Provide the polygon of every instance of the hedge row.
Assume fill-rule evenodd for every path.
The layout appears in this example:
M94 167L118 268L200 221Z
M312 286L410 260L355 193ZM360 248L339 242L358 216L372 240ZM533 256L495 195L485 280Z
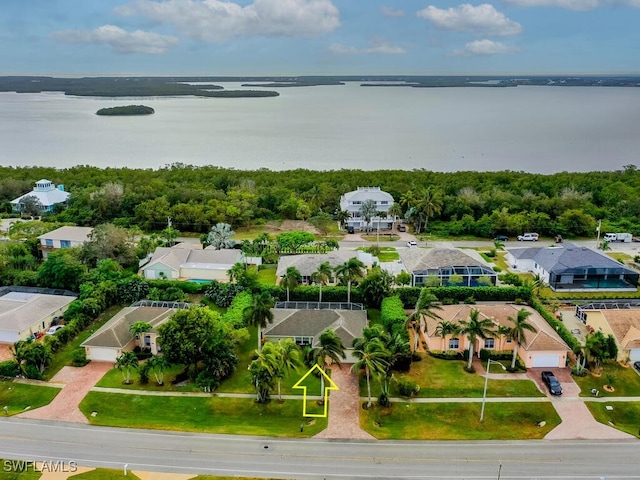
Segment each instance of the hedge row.
M380 313L381 322L388 331L392 331L393 326L396 324L404 324L406 319L406 313L401 299L397 296L391 296L383 299L381 306Z
M527 302L531 297L531 290L525 287L517 287L425 287L442 302L447 299L451 299L458 302L463 302L472 296L476 301L515 301L519 299ZM423 287L402 287L395 289L395 293L401 298L405 308L414 308Z
M577 340L570 332L564 324L557 319L549 312L548 312L544 306L537 298L533 297L529 303L557 332L562 339L566 342L569 347L573 350L580 346Z
M223 322L230 324L235 328L241 328L244 324L243 313L245 308L251 305L252 301L252 295L248 292L240 292L234 299L226 312L222 316Z

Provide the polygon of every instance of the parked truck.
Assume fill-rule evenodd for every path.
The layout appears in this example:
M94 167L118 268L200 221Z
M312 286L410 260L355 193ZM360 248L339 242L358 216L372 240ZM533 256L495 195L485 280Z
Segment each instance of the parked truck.
M604 240L608 242L621 242L628 243L632 242L633 238L632 234L630 233L606 233L604 236Z

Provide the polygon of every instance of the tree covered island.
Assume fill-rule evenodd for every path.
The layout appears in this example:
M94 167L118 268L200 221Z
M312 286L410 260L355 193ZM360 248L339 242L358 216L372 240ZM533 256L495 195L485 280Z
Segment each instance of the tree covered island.
M103 108L96 112L97 115L112 116L116 116L141 115L147 115L155 113L154 109L150 107L142 105L128 105L126 106L122 106Z

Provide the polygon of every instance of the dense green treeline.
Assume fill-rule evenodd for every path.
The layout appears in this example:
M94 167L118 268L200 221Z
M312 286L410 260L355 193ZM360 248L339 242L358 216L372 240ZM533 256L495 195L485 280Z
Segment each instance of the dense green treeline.
M9 201L32 189L35 181L44 178L65 186L72 194L68 209L54 215L55 220L86 225L114 222L123 226L136 225L145 230L162 230L167 224L167 217L171 217L173 226L181 231L206 232L217 222L226 222L236 227L277 219L307 219L321 212L332 214L338 212L340 195L361 186L379 186L390 193L401 206L402 214L420 231L439 232L443 234L490 237L498 233L515 234L530 230L545 235L588 236L593 234L598 219L602 221L602 230L640 233L640 173L632 164L619 171L565 172L549 175L510 171L445 173L422 170L392 170L374 171L352 170L322 171L307 170L277 171L263 170L241 171L210 166L196 167L179 163L155 170L78 166L66 169L42 167L0 167L0 212L10 212Z
M96 113L98 115L108 116L135 115L147 115L155 113L154 109L150 107L142 105L129 105L125 106L107 107L99 109Z

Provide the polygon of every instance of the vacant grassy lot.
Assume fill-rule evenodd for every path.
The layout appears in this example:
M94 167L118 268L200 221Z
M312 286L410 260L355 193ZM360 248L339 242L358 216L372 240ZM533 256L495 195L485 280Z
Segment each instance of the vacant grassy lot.
M630 367L624 367L615 362L605 362L603 365L603 371L599 377L589 374L584 377L573 376L574 379L581 389L580 396L592 396L591 391L594 388L600 391L600 396L606 397L611 396L640 396L640 376ZM609 383L608 375L613 375L613 385L616 391L612 392L604 391L603 386Z
M607 403L585 402L591 413L597 421L606 425L611 425L620 430L635 436L640 436L640 402L611 402L612 410L606 410Z
M466 362L461 360L446 360L438 359L422 353L420 355L422 360L413 364L408 374L396 373L397 376L404 376L417 382L420 386L420 390L417 396L427 398L452 398L456 397L477 398L482 397L485 379L480 373L469 373L464 370ZM510 373L503 373L504 379L489 379L486 397L539 397L544 396L531 380L510 380ZM397 382L391 381L391 397L399 397ZM361 374L360 385L360 392L362 396L366 396L366 382ZM372 395L378 396L380 392L380 386L375 380L372 384Z
M28 406L30 410L49 404L60 391L60 389L46 386L31 385L0 380L0 407L7 406L9 415L14 415L23 412ZM0 411L0 415L4 415L4 411Z
M125 395L94 392L90 392L80 404L80 409L93 425L187 431L227 434L262 435L281 437L309 437L318 433L326 427L327 418L317 418L310 425L307 418L302 417L302 402L289 400L281 404L275 400L266 405L260 405L249 399L222 398L216 397L164 397L137 395ZM300 424L305 424L304 432L300 432ZM90 415L94 411L98 414L94 417Z
M376 407L361 413L361 426L378 439L452 440L509 440L540 439L561 422L551 403L486 403L484 422L479 422L481 403L477 403L429 403L425 404L395 403L389 410ZM547 423L544 427L536 426L542 419Z

